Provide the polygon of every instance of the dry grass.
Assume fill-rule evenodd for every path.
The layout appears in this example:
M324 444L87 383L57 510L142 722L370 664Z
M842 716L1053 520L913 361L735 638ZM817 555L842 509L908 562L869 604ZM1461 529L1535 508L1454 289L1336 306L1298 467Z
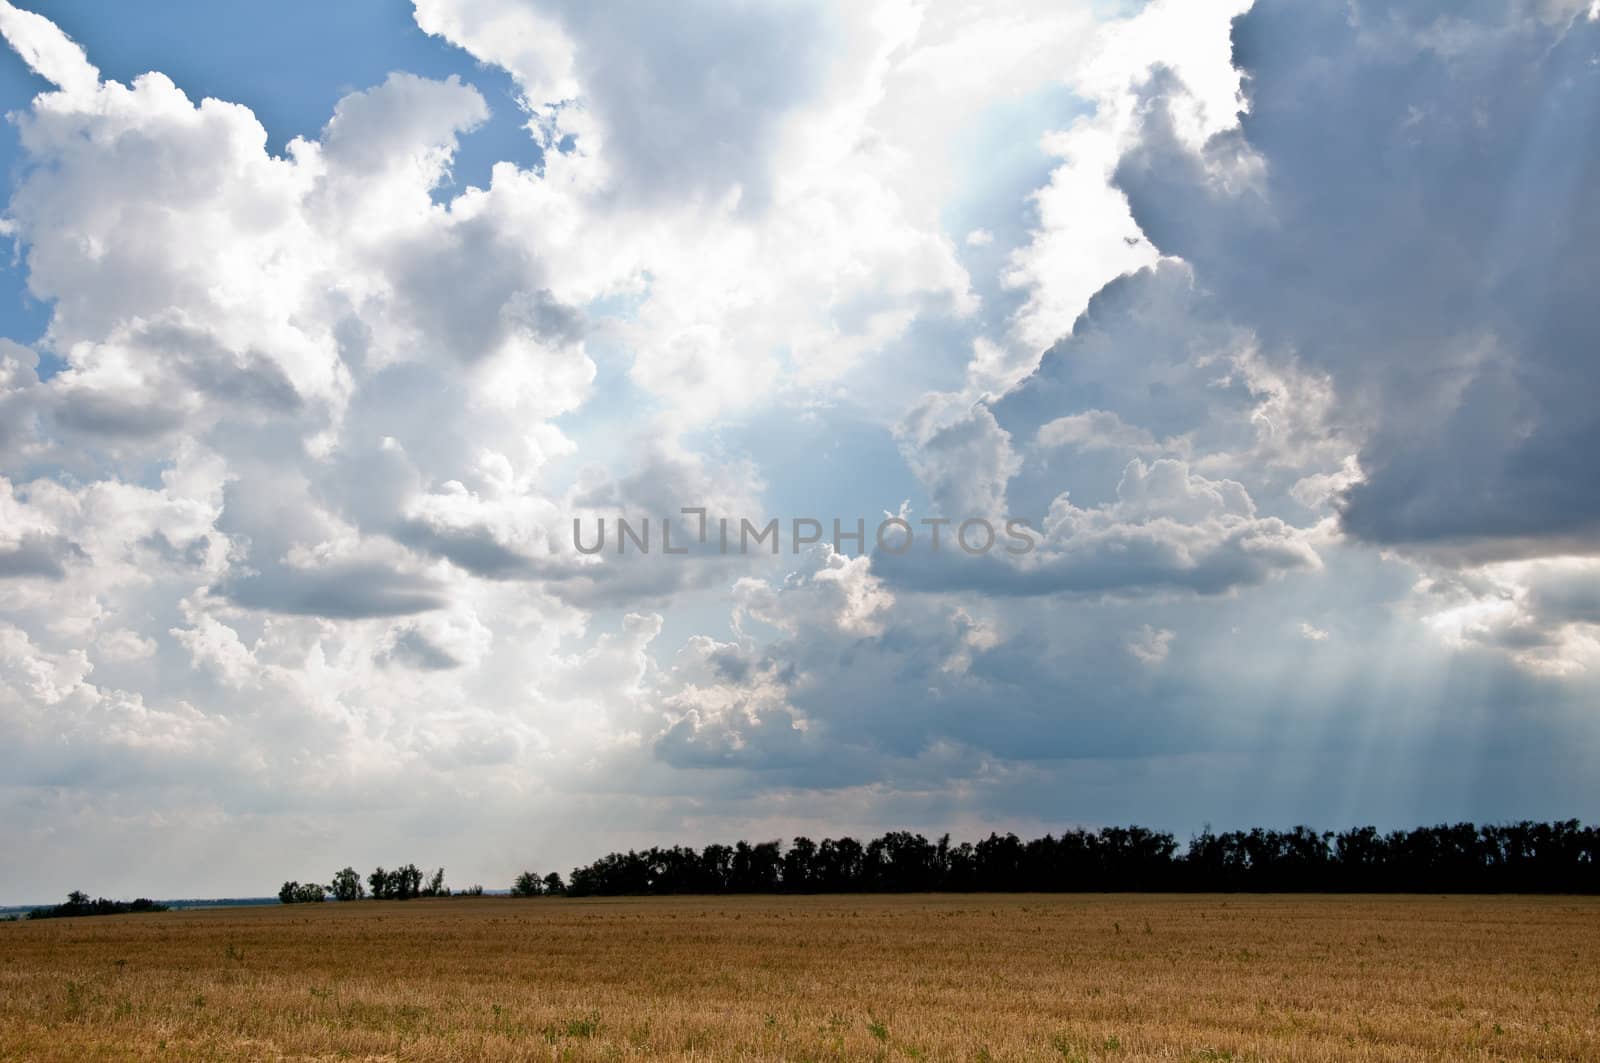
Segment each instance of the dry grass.
M0 1059L533 1059L1454 1060L1600 1060L1600 900L1565 898L1450 898L1049 896L452 900L205 911L0 925Z

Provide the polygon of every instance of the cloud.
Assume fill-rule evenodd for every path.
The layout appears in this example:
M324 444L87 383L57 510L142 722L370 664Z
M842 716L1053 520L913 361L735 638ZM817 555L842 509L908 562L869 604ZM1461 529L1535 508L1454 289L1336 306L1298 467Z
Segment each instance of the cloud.
M415 6L418 24L513 74L544 156L540 172L500 173L481 208L487 223L540 224L541 251L552 261L551 287L561 301L626 298L631 312L610 327L631 349L629 381L665 406L677 423L703 424L791 392L825 389L903 336L923 312L969 315L977 308L968 276L925 191L930 178L925 137L934 136L942 153L952 131L903 121L923 94L925 78L903 81L896 75L917 61L960 65L920 39L918 11L900 0L766 11L712 0L664 19L632 12L620 17L577 3L526 4L510 0L424 0ZM941 22L929 35L960 34Z
M1227 594L1295 572L1315 572L1323 568L1310 531L1258 513L1247 491L1237 481L1213 480L1193 473L1185 462L1165 458L1148 465L1136 458L1125 467L1113 502L1091 507L1078 507L1065 493L1052 502L1033 549L996 550L971 558L954 551L877 555L874 562L890 585L925 590L964 590L1004 596L1073 595Z
M906 458L941 514L960 520L976 516L998 516L1006 513L1006 487L1020 467L1008 434L1000 427L990 410L981 405L966 406L960 396L940 395L927 397L907 418L898 431Z
M322 134L322 156L345 177L363 181L369 196L374 192L371 181L391 181L413 188L431 189L439 182L456 150L458 136L474 129L488 119L488 108L480 93L453 76L440 82L396 71L380 86L343 97Z
M548 122L552 142L575 135L579 151L606 159L608 180L629 199L719 198L729 193L765 202L775 175L768 167L785 118L830 86L830 78L849 74L833 65L852 57L840 56L834 23L845 16L844 9L787 8L762 9L712 0L698 0L689 7L668 12L608 12L583 3L524 4L514 0L417 0L416 21L427 32L442 35L511 73L534 115L534 128Z
M9 340L0 339L0 461L6 462L35 444L39 418L33 402L36 396L38 356L33 350Z
M1268 358L1253 332L1229 323L1189 267L1173 260L1112 281L1093 298L1069 334L1045 352L1035 370L990 404L997 421L1014 438L1034 444L1011 487L1012 507L1023 512L1046 505L1068 484L1079 498L1111 497L1129 456L1182 459L1207 475L1245 480L1274 507L1287 500L1304 507L1303 496L1321 505L1328 493L1291 493L1295 483L1337 476L1351 464L1358 445L1349 426L1335 412L1331 381L1291 357Z
M294 615L348 619L405 616L441 608L446 604L443 586L427 578L402 573L376 562L349 561L309 569L292 566L275 567L269 572L234 573L213 590L240 606Z
M1532 674L1572 679L1600 670L1600 562L1584 555L1492 563L1469 568L1436 569L1419 580L1412 605L1431 632L1451 646L1486 649L1502 654Z
M1127 645L1128 653L1141 663L1150 667L1159 666L1167 660L1175 633L1167 629L1157 629L1147 624L1143 625Z
M1060 417L1040 427L1035 435L1035 443L1042 448L1075 447L1090 449L1120 449L1138 452L1158 452L1163 449L1150 432L1124 422L1113 411L1091 410L1081 413Z
M1329 632L1308 622L1301 622L1298 629L1301 635L1309 641L1318 642L1326 641L1330 636Z
M403 664L418 669L430 671L445 671L461 667L463 662L429 640L427 636L415 627L408 627L397 632L389 649L379 656L380 661Z
M0 0L0 34L35 71L69 95L86 95L94 92L99 82L99 72L88 60L82 48L72 41L46 18L32 12L19 9L4 0Z
M0 578L20 578L35 577L56 580L65 578L65 565L70 561L86 557L80 547L63 537L28 533L9 546L0 541Z
M1218 134L1197 153L1173 125L1171 85L1152 83L1139 146L1122 160L1116 175L1141 229L1162 252L1183 257L1222 315L1253 332L1269 358L1292 356L1332 378L1340 417L1361 428L1360 480L1344 490L1340 521L1348 533L1379 544L1467 545L1501 555L1564 549L1596 527L1600 499L1574 461L1595 449L1600 422L1581 394L1597 332L1580 279L1596 271L1595 137L1572 134L1595 123L1594 23L1577 18L1580 5L1359 5L1262 1L1234 25L1235 53L1249 106L1237 130Z
M1247 0L1207 0L1184 2L1159 1L1146 5L1134 17L1108 25L1074 78L1079 95L1094 102L1091 110L1045 138L1044 149L1060 162L1031 198L1037 215L1028 243L1013 250L1005 283L1027 295L1010 322L1006 368L986 373L987 386L1006 390L1038 363L1038 354L1068 333L1096 293L1115 277L1153 266L1160 257L1131 214L1124 194L1110 179L1125 152L1136 142L1140 131L1139 96L1131 90L1155 71L1184 89L1181 105L1181 137L1194 144L1233 125L1240 77L1229 61L1229 19L1249 6Z
M537 562L500 543L492 530L484 526L440 527L414 518L404 522L395 529L395 538L405 545L443 557L476 576L494 579L532 577L540 571Z

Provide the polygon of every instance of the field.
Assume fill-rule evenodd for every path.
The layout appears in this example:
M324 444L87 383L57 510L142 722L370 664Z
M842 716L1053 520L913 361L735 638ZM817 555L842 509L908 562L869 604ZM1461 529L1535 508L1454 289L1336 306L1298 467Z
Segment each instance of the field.
M1515 897L1050 896L952 896L597 900L481 898L183 912L0 924L0 1059L361 1059L1206 1060L1600 1060L1600 899Z

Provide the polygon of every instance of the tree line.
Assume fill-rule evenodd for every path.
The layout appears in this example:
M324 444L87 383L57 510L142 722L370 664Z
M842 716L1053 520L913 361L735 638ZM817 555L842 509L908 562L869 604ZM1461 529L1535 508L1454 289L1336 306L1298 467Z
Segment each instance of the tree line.
M1383 832L1369 825L1335 833L1302 826L1283 831L1259 828L1218 833L1207 827L1181 846L1173 834L1135 826L1069 831L1025 841L1010 833L957 844L947 834L933 841L920 833L893 831L863 843L851 837L707 845L702 850L680 845L610 853L572 871L570 878L524 870L509 890L517 897L676 894L899 892L1115 892L1130 891L1225 892L1493 892L1600 893L1600 829L1572 820L1491 825L1446 824ZM330 885L285 882L278 896L285 903L450 896L442 867L428 880L414 863L391 870L378 867L365 880L350 866L336 873ZM455 894L482 895L481 885Z
M354 901L370 897L381 900L401 900L419 897L436 897L458 895L481 896L483 888L477 885L453 892L444 882L445 870L441 867L430 877L413 862L391 870L379 866L364 878L351 866L335 872L330 883L285 881L277 894L281 903L320 903L331 899L337 901Z
M34 909L26 913L26 919L41 919L167 911L168 907L147 898L139 898L132 901L114 901L103 897L91 900L87 893L75 890L70 892L66 903L54 906Z
M528 897L566 894L566 888L559 874L551 873L541 877L535 871L525 871L518 875L511 888L511 895L521 897Z
M918 833L895 831L863 843L849 837L820 841L797 836L786 849L780 841L710 845L700 850L682 846L613 853L573 871L565 891L568 896L668 894L885 892L1247 891L1408 892L1600 892L1600 829L1569 821L1477 826L1467 823L1382 832L1371 826L1324 833L1303 826L1285 831L1257 829L1215 833L1208 827L1181 848L1173 834L1137 827L1075 830L1025 841L1012 834L994 834L976 843L952 844L948 834L934 841Z

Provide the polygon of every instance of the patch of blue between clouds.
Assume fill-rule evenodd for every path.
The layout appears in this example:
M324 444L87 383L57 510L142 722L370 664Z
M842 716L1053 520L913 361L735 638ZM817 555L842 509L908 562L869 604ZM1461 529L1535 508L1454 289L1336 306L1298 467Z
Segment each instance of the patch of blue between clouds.
M1063 161L1041 147L1045 134L1067 129L1080 117L1093 117L1095 106L1062 84L991 107L979 115L955 146L961 154L959 194L942 212L942 226L956 243L983 301L982 324L993 334L1003 333L1007 320L1026 299L1025 292L1003 288L1000 284L1010 252L1028 243L1038 218L1031 196L1049 184L1050 175ZM990 233L993 241L983 246L966 245L965 236L978 229Z

